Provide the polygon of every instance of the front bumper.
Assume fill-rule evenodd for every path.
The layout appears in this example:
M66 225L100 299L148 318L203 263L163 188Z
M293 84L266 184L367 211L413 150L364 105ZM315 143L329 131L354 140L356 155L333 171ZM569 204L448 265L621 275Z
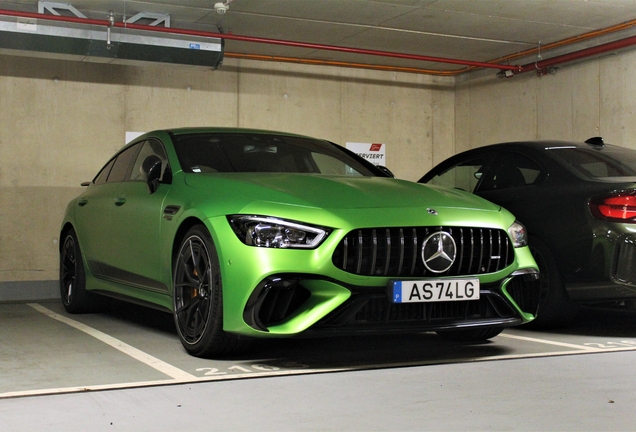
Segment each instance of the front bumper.
M273 249L245 246L227 227L227 223L209 227L217 244L223 239L223 246L218 248L222 276L224 317L224 330L231 333L255 337L276 337L308 335L320 333L401 332L425 331L477 326L493 326L504 327L522 324L534 319L539 297L538 269L527 247L514 249L514 259L511 264L495 272L478 275L481 287L479 300L410 304L394 304L389 301L388 286L395 277L356 275L334 266L333 255L342 236L331 235L319 248L312 250ZM423 277L405 277L400 280L421 280Z
M332 281L310 278L305 275L283 275L269 277L256 288L242 315L246 324L271 336L298 334L301 327L305 336L324 333L339 334L362 333L417 332L480 326L490 326L505 327L522 324L532 319L537 310L539 298L538 272L531 270L512 275L501 281L481 285L479 300L397 304L390 301L390 294L385 287L342 286Z
M567 272L565 282L569 297L573 300L582 303L617 301L636 298L636 235L636 227L630 224L607 223L596 227L590 253L582 260L585 264Z

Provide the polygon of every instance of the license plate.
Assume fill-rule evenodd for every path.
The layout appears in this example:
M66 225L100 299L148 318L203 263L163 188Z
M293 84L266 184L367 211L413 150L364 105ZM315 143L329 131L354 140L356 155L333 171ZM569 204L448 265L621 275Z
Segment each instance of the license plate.
M474 278L470 279L421 280L413 281L392 281L392 303L427 302L456 301L475 300L479 299L479 279Z

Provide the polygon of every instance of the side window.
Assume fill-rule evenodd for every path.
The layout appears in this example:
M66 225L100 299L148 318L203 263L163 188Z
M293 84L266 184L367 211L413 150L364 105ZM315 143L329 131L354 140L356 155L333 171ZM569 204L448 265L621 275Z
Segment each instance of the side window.
M141 149L136 159L130 174L129 180L136 181L143 181L144 179L141 169L143 162L148 156L155 155L162 161L162 171L160 181L163 181L167 166L168 166L166 153L162 144L156 140L146 140L143 144Z
M589 173L593 177L610 177L610 167L606 163L602 162L593 162L595 163L580 164L581 168Z
M357 168L345 162L330 155L316 152L312 152L311 156L315 165L320 173L329 175L350 176L363 176L366 175ZM310 172L316 171L314 167Z
M108 177L115 161L115 159L113 159L105 166L102 169L98 174L93 181L96 184L101 184L106 183Z
M361 176L362 174L342 161L328 155L316 152L312 152L312 156L314 161L317 166L320 173L329 175L352 176Z
M119 154L114 161L112 168L106 182L110 183L113 182L120 182L125 180L127 174L134 157L139 149L139 145L135 145L128 148Z
M490 155L483 155L460 163L452 167L431 179L429 183L435 185L459 189L470 192L474 192L483 175L484 171L492 158Z
M520 187L540 183L545 177L545 173L541 167L532 159L522 154L507 152L502 152L497 157L494 163L488 171L479 187L480 192L492 190L499 190Z

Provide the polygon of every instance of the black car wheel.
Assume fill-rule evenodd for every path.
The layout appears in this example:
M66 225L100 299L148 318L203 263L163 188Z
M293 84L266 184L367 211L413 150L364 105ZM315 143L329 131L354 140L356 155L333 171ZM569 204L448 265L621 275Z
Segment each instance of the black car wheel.
M503 331L503 327L496 327L492 328L459 329L447 330L440 330L436 332L439 336L445 339L462 342L472 342L483 341L494 337L498 335Z
M86 291L86 275L79 243L76 234L72 228L64 234L64 238L60 252L60 293L63 304L67 312L72 313L83 313L92 311L95 303L94 295Z
M243 344L238 338L223 331L223 315L222 284L218 257L215 247L209 234L203 226L195 226L188 231L180 245L175 262L173 286L174 317L179 336L184 347L192 355L200 357L228 354L241 349Z
M528 324L529 327L542 328L553 328L567 325L574 319L577 314L579 309L579 305L571 301L566 291L553 256L548 247L539 239L531 237L529 245L532 254L540 270L540 280L541 288L538 312L536 319Z

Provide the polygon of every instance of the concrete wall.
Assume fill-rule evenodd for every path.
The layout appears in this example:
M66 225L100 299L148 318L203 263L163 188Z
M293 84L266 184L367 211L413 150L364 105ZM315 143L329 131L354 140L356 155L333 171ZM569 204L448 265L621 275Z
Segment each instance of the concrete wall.
M565 65L554 74L537 77L536 73L527 73L508 79L497 79L494 73L475 75L458 80L455 96L456 106L456 150L459 151L497 142L533 139L557 139L583 141L593 136L603 136L605 142L636 149L636 85L632 74L636 68L636 50L617 55L613 55L573 65Z
M528 139L566 139L583 140L600 134L609 142L636 149L636 88L630 72L636 69L636 51L560 68L555 75L539 77L532 73L499 80L492 70L455 79L409 74L274 63L227 60L219 71L167 67L142 67L107 65L0 55L0 300L24 298L14 293L32 280L40 297L45 290L42 282L58 279L58 228L67 201L81 192L80 182L90 180L107 159L124 144L125 131L145 131L163 127L213 125L263 128L295 132L325 138L344 145L347 141L387 143L387 164L400 178L416 180L431 167L456 152L494 142ZM49 293L55 293L55 284L51 281ZM2 288L14 291L3 296Z
M343 145L347 142L378 142L387 144L387 164L399 178L416 180L433 165L454 153L454 79L429 76L326 67L227 60L219 71L170 67L133 67L0 55L0 286L13 291L23 289L25 281L52 281L58 278L58 229L67 202L81 191L80 183L91 179L112 154L124 144L126 131L140 131L179 126L230 126L262 128L301 133L328 139ZM24 298L14 293L0 296L0 300Z

